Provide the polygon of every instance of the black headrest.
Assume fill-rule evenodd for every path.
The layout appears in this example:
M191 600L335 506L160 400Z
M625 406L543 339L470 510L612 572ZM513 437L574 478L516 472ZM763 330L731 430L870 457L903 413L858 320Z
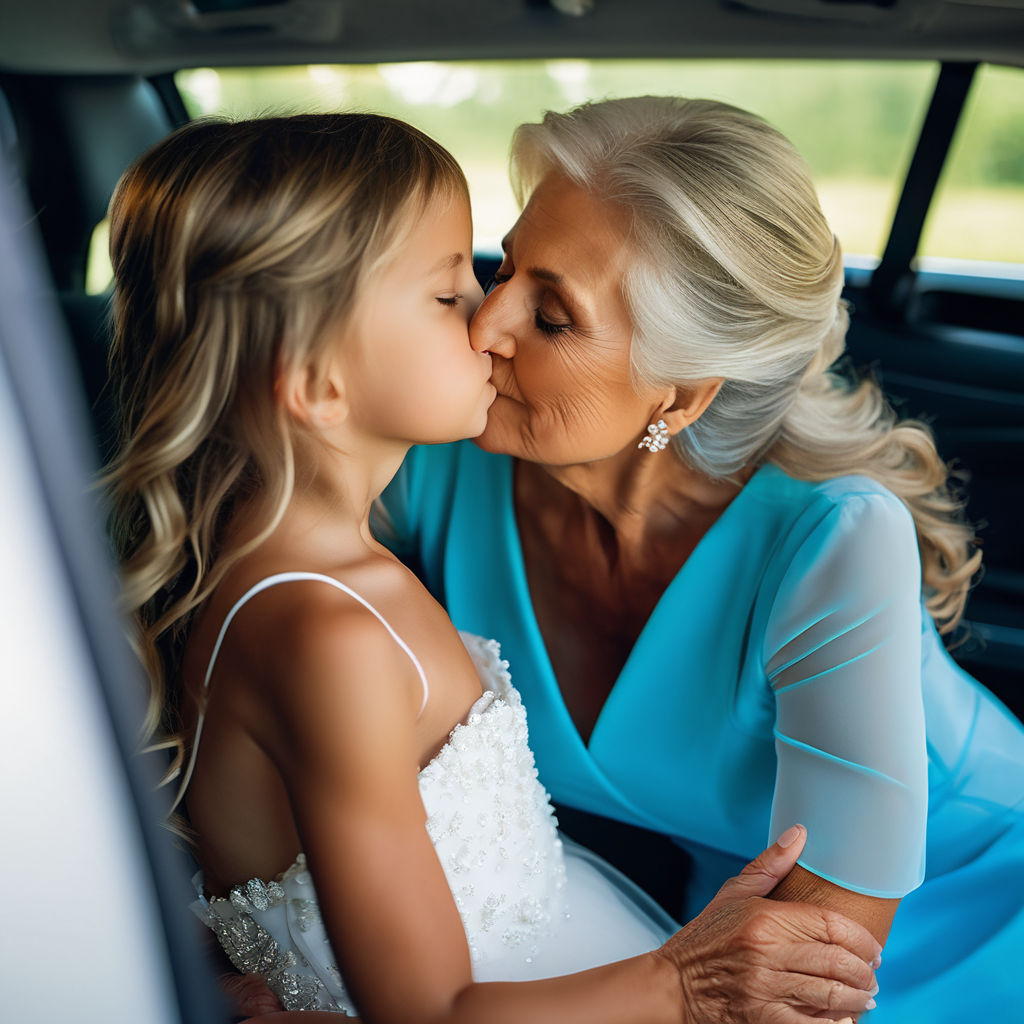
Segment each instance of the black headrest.
M80 290L83 285L86 259L93 229L105 216L109 198L121 173L136 156L163 138L174 127L153 84L138 76L30 76L5 75L2 82L16 116L24 177L35 208L58 289Z
M8 174L19 178L22 173L22 167L16 126L13 114L4 94L0 90L0 174L3 174L6 181Z
M173 127L160 99L152 85L146 79L131 77L80 77L68 80L55 96L71 151L76 185L80 192L82 214L90 229L104 217L113 188L125 168L141 153L162 139Z

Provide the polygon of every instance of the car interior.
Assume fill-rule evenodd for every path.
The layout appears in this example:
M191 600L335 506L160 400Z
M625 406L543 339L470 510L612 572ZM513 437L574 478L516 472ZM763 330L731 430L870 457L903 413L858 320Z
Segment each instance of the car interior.
M139 676L116 611L116 588L92 477L113 446L113 407L106 385L109 281L92 282L97 236L114 185L129 161L197 113L183 76L198 69L284 69L507 62L528 72L557 63L566 75L585 61L629 61L643 83L647 63L670 60L699 78L705 62L864 62L881 67L911 62L927 69L927 88L892 169L894 185L876 253L848 258L845 296L853 308L847 359L858 371L876 374L900 414L928 420L941 452L963 475L968 517L978 528L986 565L969 598L964 622L949 642L959 663L1024 718L1024 220L1024 2L1020 0L517 0L488 4L463 0L49 0L3 0L0 7L0 375L5 483L5 675L20 695L25 664L45 679L15 700L16 714L6 725L4 814L27 844L2 856L9 880L26 870L25 916L47 909L37 937L4 938L4 973L16 978L11 1021L225 1021L231 1019L186 918L188 865L159 826L163 798L154 792L155 769L133 751ZM1002 230L1011 240L994 257L926 258L921 244L933 224L955 150L997 176L1006 207L976 206L968 225L983 239ZM1001 87L985 149L972 132L982 80L995 74ZM474 257L483 282L500 260L495 239L484 237ZM59 934L71 965L64 980L43 971ZM605 841L649 858L641 839L607 829ZM43 636L16 623L25 604L49 627ZM43 746L35 740L56 705L66 712ZM130 993L108 984L114 975L134 975ZM116 874L93 875L116 857L126 862ZM813 107L815 86L807 84L800 102ZM16 799L11 782L35 779ZM99 940L85 922L110 924ZM857 122L844 129L856 142Z

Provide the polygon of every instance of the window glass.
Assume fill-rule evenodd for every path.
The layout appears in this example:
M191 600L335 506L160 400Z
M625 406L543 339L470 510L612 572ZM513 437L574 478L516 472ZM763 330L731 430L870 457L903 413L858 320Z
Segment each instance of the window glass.
M95 226L91 236L87 260L85 291L89 294L102 294L112 286L113 272L109 256L109 219L105 218Z
M919 254L926 262L930 258L944 261L965 259L1024 264L1024 69L984 66L976 74L923 234Z
M824 208L847 253L876 258L881 253L904 174L937 71L933 63L789 61L611 61L553 60L500 62L435 62L350 66L314 66L268 69L196 69L179 72L176 78L190 112L251 116L302 111L352 109L384 111L416 125L446 145L465 168L473 196L477 249L493 250L518 213L507 180L507 146L516 124L538 119L546 109L566 109L588 99L656 93L709 97L729 102L760 114L787 134L810 163Z

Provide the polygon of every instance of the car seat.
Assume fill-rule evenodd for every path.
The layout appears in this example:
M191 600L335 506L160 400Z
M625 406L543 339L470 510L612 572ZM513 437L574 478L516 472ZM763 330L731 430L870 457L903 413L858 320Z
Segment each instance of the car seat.
M111 193L122 172L135 157L165 136L175 126L152 82L139 76L32 76L8 75L0 77L0 91L8 97L0 114L0 143L9 155L9 163L20 170L42 235L59 305L65 317L80 378L91 411L95 445L101 461L112 453L115 437L113 397L106 388L109 341L109 292L94 295L85 290L90 248L94 229L105 217Z

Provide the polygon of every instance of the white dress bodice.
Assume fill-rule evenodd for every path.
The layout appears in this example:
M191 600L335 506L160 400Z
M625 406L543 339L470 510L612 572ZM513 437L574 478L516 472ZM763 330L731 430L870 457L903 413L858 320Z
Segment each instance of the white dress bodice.
M478 671L483 692L441 750L419 773L419 790L427 816L426 826L463 921L475 980L525 980L578 970L653 949L674 929L674 923L643 893L593 854L560 837L548 795L539 781L528 739L526 713L496 641L460 633ZM239 971L263 975L286 1009L321 1009L356 1015L331 949L303 854L273 881L256 879L234 886L226 898L206 898L198 873L193 911L213 930L230 960Z

